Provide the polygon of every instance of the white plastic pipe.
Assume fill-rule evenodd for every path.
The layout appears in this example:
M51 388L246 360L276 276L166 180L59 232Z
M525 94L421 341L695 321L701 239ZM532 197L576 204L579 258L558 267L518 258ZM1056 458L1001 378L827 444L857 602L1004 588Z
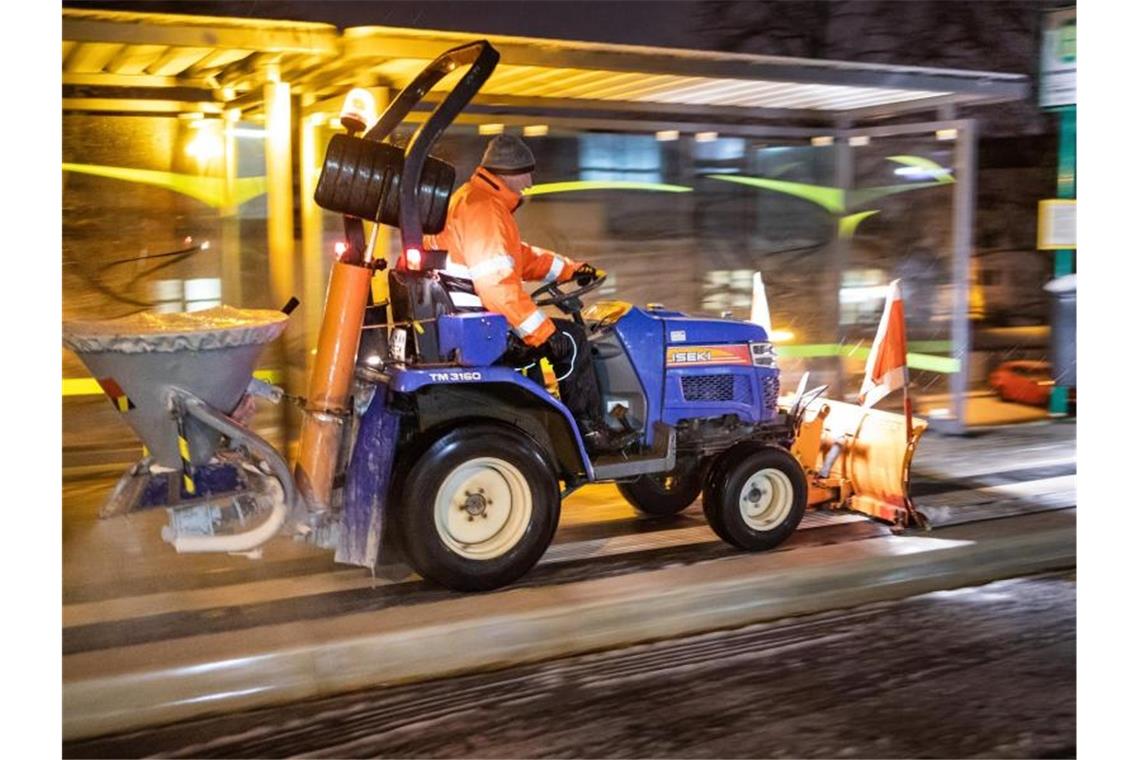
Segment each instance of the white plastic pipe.
M173 546L178 553L201 553L210 552L239 553L252 551L268 541L278 533L284 524L288 513L283 491L278 484L270 482L274 490L273 507L267 520L256 528L237 534L208 536L204 535L192 536L180 536L174 539Z
M185 391L174 389L187 413L235 441L243 443L253 452L261 455L277 481L267 480L274 490L272 511L266 521L256 528L238 534L221 536L178 536L171 542L178 553L225 552L238 553L252 551L276 535L283 525L296 499L295 487L287 464L278 452L256 433L241 426Z

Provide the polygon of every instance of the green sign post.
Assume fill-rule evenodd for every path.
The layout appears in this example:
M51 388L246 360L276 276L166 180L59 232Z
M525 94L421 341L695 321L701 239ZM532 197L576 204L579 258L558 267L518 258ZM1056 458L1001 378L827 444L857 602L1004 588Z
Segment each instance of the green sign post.
M1076 199L1076 8L1072 7L1046 13L1041 55L1041 107L1059 112L1060 126L1058 160L1057 197L1063 199ZM1075 252L1072 248L1054 251L1054 278L1075 273ZM1053 388L1050 400L1050 413L1063 415L1067 413L1069 388L1059 382ZM1071 336L1075 341L1075 325L1053 324L1053 332ZM1055 376L1059 368L1054 367Z

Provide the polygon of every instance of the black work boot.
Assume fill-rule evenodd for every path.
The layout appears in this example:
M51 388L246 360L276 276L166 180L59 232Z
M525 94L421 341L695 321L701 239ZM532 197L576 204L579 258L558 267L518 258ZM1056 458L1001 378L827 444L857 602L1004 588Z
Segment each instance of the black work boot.
M614 453L621 451L635 442L638 436L637 432L633 430L619 432L612 429L601 420L593 420L588 422L580 423L587 452L591 454Z

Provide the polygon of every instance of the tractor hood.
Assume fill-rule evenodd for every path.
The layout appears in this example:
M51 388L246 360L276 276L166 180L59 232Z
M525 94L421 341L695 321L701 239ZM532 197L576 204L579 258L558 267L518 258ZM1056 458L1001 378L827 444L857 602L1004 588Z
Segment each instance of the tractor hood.
M768 342L767 332L761 327L749 322L730 319L689 316L683 313L674 311L649 310L644 313L651 318L663 321L666 341L669 345L682 344L698 344Z

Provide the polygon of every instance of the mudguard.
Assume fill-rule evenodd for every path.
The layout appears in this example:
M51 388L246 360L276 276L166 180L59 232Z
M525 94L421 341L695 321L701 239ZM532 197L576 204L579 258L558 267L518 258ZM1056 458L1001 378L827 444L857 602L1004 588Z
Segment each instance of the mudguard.
M344 499L344 513L339 541L335 557L337 562L375 568L381 546L386 504L390 489L401 416L388 405L389 392L386 384L378 384L366 413L362 416L346 476Z
M382 544L388 496L391 487L401 415L389 405L393 393L410 394L430 385L459 385L508 384L524 390L565 418L589 480L595 480L595 473L574 420L563 404L540 387L514 370L506 367L484 367L477 370L449 367L431 369L404 369L393 372L385 381L376 384L373 396L361 418L346 475L344 498L344 514L336 556L337 562L375 568Z
M412 393L426 386L435 384L458 385L472 385L505 383L519 388L549 407L565 419L573 436L573 441L583 464L588 480L595 480L593 469L579 430L570 411L557 399L540 386L510 367L493 366L474 369L447 367L428 369L406 369L393 372L389 385L392 391L402 393Z

